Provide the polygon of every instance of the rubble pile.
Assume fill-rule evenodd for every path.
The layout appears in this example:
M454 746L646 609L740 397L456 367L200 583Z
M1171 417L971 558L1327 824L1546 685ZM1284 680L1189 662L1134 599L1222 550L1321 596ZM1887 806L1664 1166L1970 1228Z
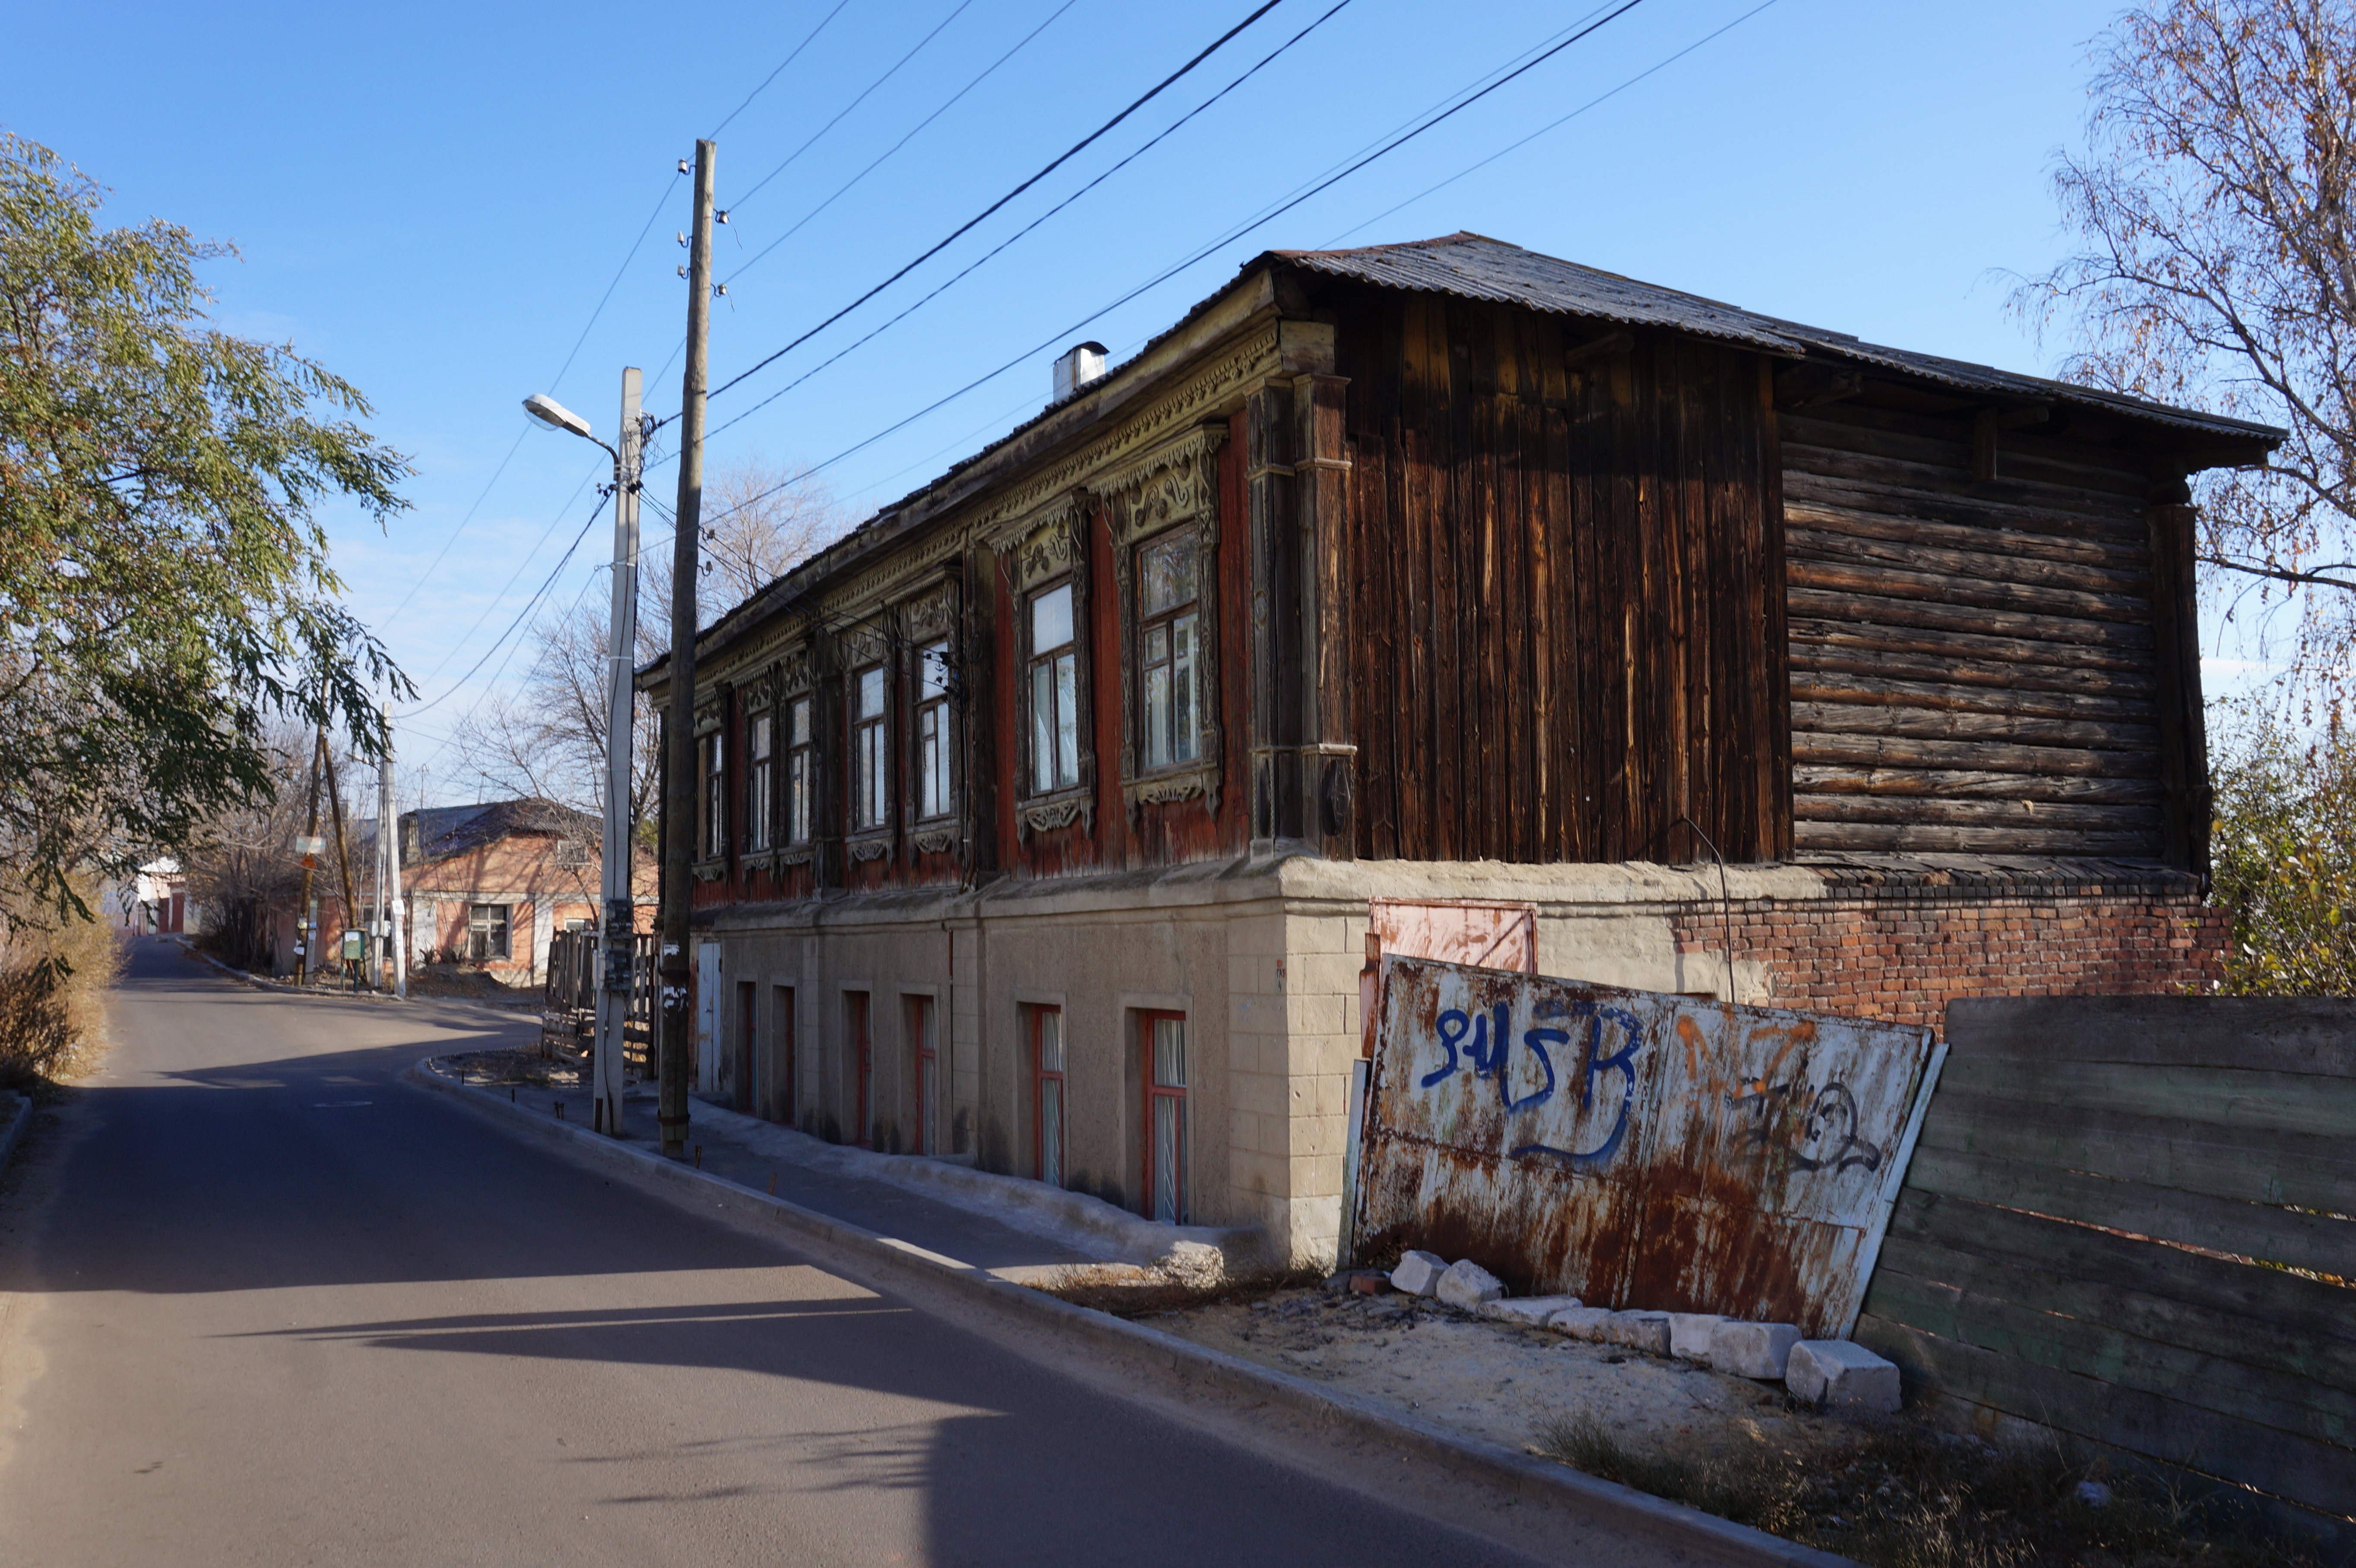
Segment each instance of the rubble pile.
M1742 1320L1714 1314L1676 1313L1589 1307L1568 1295L1512 1298L1497 1278L1470 1258L1449 1262L1432 1252L1408 1251L1387 1275L1365 1269L1336 1275L1333 1287L1371 1294L1387 1288L1515 1326L1547 1328L1569 1337L1655 1355L1693 1360L1718 1371L1763 1381L1782 1381L1791 1396L1809 1403L1876 1414L1896 1413L1901 1403L1900 1376L1895 1364L1847 1340L1805 1339L1794 1325Z

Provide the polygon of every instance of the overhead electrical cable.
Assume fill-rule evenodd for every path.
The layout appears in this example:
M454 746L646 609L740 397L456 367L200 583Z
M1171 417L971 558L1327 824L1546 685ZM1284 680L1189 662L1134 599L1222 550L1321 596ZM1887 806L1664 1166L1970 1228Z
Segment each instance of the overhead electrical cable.
M413 581L410 590L379 626L380 632L405 611L450 551L518 452L530 429L528 424L517 433L516 439L458 524L449 532L434 559Z
M736 269L738 276L790 238L862 181L1023 49L1079 1L1065 0L1061 5L884 152Z
M1136 99L1097 129L894 272L789 343L712 390L708 396L718 396L761 369L884 291L1086 149L1191 71L1282 1L1265 1L1174 71Z
M972 4L972 0L960 0L954 9L906 52L764 176L729 204L729 211L734 214L896 73Z
M850 0L839 0L837 4L803 39L747 96L743 101L716 125L708 139L714 139L798 58L848 4Z
M1183 260L981 376L901 420L801 472L797 481L825 470L1052 348L1096 320L1199 263L1238 238L1282 215L1428 131L1643 4L1644 0L1625 0L1602 16L1484 86L1339 170L1260 212ZM759 493L713 516L714 522L787 486L781 485Z
M1573 110L1443 179L1323 242L1319 249L1330 249L1355 234L1546 135L1683 59L1777 4L1779 0L1762 0L1762 3Z
M409 710L404 719L434 709L465 687L499 648L509 641L549 591L599 518L607 492L602 485L597 496L598 504L591 508L579 532L557 564L501 636L484 651L474 666L449 687L441 695Z
M594 469L579 484L509 578L465 634L454 641L439 664L423 678L431 682L450 664L465 643L481 627L499 600L505 596L561 526L580 494L597 475Z
M1333 5L1202 103L968 265L867 333L707 433L707 439L742 421L904 320L1090 192L1220 101L1350 4L1350 0L1337 0Z
M379 630L402 614L441 565L511 462L531 427L527 423L471 506L449 534L427 568L420 573L401 603L385 618ZM547 384L552 393L570 368L600 315L667 202L680 176L674 172L607 287L593 311L559 371Z

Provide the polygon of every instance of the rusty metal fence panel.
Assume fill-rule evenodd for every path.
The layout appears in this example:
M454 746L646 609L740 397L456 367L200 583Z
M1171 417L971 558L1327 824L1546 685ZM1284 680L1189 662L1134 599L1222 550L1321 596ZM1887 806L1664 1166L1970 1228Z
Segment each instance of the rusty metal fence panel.
M1796 1324L1810 1335L1843 1335L1853 1324L1936 1068L1928 1029L1687 998L1394 956L1383 961L1379 1026L1352 1196L1352 1249L1361 1258L1408 1246L1480 1262L1521 1294L1574 1293L1590 1305L1704 1312Z

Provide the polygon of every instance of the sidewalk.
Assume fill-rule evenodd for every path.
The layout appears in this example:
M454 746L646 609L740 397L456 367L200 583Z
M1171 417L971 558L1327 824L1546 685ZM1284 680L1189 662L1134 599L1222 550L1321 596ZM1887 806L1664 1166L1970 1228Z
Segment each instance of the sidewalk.
M1091 1197L973 1169L968 1161L889 1155L832 1145L796 1130L734 1112L699 1096L693 1101L685 1163L723 1182L779 1199L1015 1283L1074 1264L1125 1264L1208 1275L1248 1272L1257 1264L1262 1236L1257 1232L1154 1224ZM468 1087L550 1119L581 1127L596 1115L586 1087L477 1083ZM658 1155L656 1087L633 1081L626 1090L623 1146ZM431 1065L447 1079L446 1058Z

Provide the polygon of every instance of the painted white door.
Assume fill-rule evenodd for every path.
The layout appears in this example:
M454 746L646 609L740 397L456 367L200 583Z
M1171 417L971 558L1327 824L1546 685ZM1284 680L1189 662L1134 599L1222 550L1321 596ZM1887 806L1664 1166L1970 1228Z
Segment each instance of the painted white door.
M722 985L721 945L716 943L703 943L697 945L695 1035L695 1081L699 1091L716 1093L719 1044L718 1019Z

